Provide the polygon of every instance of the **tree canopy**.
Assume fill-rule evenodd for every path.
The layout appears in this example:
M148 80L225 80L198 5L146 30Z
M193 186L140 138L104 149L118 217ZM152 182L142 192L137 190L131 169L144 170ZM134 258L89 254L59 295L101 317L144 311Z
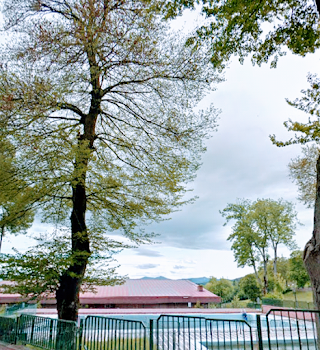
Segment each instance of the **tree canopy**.
M239 285L240 293L245 296L252 301L255 302L258 300L256 299L261 297L261 290L260 286L257 281L256 276L253 274L249 274L240 279Z
M108 237L108 232L118 230L133 244L148 242L154 236L143 231L144 225L158 220L189 201L183 200L187 184L193 180L200 163L200 154L205 151L203 142L216 127L216 113L214 109L200 110L197 105L218 79L212 67L208 66L206 49L195 50L185 46L183 39L170 31L167 23L161 21L160 2L147 0L135 1L70 0L66 1L46 0L5 0L3 6L5 29L11 38L2 46L0 56L0 138L7 137L17 151L15 157L20 174L30 189L30 202L44 221L65 227L70 224L70 231L66 242L68 255L56 278L56 297L59 318L76 320L79 294L89 262L121 245ZM6 276L12 265L6 255L2 275ZM43 290L38 292L46 292L47 285L43 282Z
M233 297L235 293L235 291L231 281L228 280L223 278L219 279L219 280L213 277L212 276L210 280L205 286L205 288L211 292L221 297L221 298L223 302L230 301Z
M306 283L310 281L310 278L307 272L303 262L303 251L296 250L291 253L289 260L290 271L289 276L290 280L296 283L297 288L303 288L306 284Z
M297 158L291 160L289 164L290 178L295 182L298 187L299 194L298 199L308 206L310 208L314 206L316 195L316 183L317 175L316 166L317 160L319 156L319 147L315 144L310 145L302 146L302 156L298 156Z
M318 19L320 7L320 2L297 0L262 0L258 2L253 0L175 0L166 4L166 17L171 18L176 16L186 8L194 8L196 4L200 4L203 15L209 20L187 41L189 45L199 45L207 39L211 46L211 62L216 67L224 68L226 63L234 54L242 62L244 58L250 55L253 63L260 64L271 60L271 66L275 67L279 57L285 55L286 48L295 54L303 56L309 53L313 53L320 45L320 33L318 29Z
M267 267L270 256L269 249L273 249L274 265L274 275L277 276L277 271L278 245L282 244L290 248L296 247L293 239L295 226L297 221L297 215L291 203L281 199L277 201L269 199L259 199L254 202L247 200L239 200L238 203L228 205L221 213L226 219L226 223L231 220L235 220L235 224L232 228L232 232L227 239L233 242L231 248L233 250L235 259L240 267L249 266L254 268L255 273L257 280L261 283L257 269L257 263L261 260L263 268L263 285L264 293L268 292L268 274Z
M32 204L30 201L30 189L21 175L15 161L15 150L13 146L7 138L2 138L0 141L0 204L0 252L1 250L4 236L8 233L15 234L25 232L32 224L34 217L34 212L32 209Z

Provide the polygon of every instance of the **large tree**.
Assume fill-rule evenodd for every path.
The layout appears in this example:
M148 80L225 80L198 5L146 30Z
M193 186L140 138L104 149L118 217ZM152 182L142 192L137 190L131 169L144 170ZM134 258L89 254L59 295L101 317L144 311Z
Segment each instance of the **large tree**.
M281 199L277 201L269 199L259 199L254 202L247 200L241 200L234 204L228 204L226 208L221 212L227 221L235 220L235 224L232 228L232 233L227 239L233 242L231 248L234 252L234 256L239 266L253 266L256 276L258 275L256 266L259 260L262 262L263 270L263 291L265 295L268 291L268 273L269 249L273 249L273 256L274 276L277 276L277 271L278 245L282 244L290 248L296 247L293 238L296 219L296 214L291 203Z
M226 223L233 219L237 221L232 228L232 234L228 238L232 243L231 249L233 250L234 256L238 266L240 267L249 266L253 268L257 280L262 288L263 284L258 273L258 265L261 258L257 245L260 245L260 251L265 251L264 247L267 247L266 242L258 239L253 227L253 223L249 215L251 202L247 200L240 200L238 203L230 204L221 212L222 216L226 218ZM264 255L261 260L268 260L268 256Z
M79 293L88 263L101 255L111 242L111 248L118 245L107 238L108 231L120 230L126 239L137 244L150 241L152 235L144 233L143 226L166 215L186 202L182 197L186 191L186 184L193 179L200 163L200 155L205 149L202 142L215 127L215 112L211 107L206 111L195 108L205 93L211 90L215 77L213 69L208 65L205 51L184 47L184 39L171 33L159 14L162 3L155 0L126 1L118 0L4 0L3 12L8 39L0 50L0 135L6 135L17 149L16 160L25 180L32 191L32 202L44 221L64 225L71 221L70 235L60 257L64 263L60 267L52 290L56 291L58 315L61 319L76 320L79 300ZM12 257L5 257L3 276L13 276L10 264ZM48 252L60 250L55 245L59 238L49 244ZM24 287L25 294L32 293L32 284ZM28 255L32 264L34 255ZM47 285L43 283L43 294Z

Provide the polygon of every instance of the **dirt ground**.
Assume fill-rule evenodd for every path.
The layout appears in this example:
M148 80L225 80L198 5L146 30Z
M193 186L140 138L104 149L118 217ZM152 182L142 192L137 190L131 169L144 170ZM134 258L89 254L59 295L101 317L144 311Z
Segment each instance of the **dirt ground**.
M0 343L0 350L29 350L31 349L24 346L20 345L16 346L18 345L15 345L9 344L1 342Z

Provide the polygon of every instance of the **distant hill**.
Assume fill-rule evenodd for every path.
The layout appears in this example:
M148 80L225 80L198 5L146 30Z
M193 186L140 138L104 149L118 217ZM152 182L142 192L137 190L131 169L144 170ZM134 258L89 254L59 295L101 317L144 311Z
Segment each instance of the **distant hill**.
M204 277L200 277L198 278L188 278L188 280L194 283L203 285L207 284L210 280L210 278Z

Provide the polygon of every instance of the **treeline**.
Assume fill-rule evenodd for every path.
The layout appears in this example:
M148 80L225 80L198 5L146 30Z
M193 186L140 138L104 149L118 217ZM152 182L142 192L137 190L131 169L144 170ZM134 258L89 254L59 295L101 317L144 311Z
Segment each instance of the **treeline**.
M277 262L277 273L274 272L274 261L269 261L267 265L268 289L265 295L263 289L255 274L249 274L243 277L239 280L235 280L231 281L223 278L218 280L218 279L212 276L210 280L205 286L205 288L215 294L219 295L222 299L223 302L228 302L234 299L244 300L249 299L256 303L259 298L265 297L275 299L283 299L283 294L289 291L304 287L309 284L310 280L303 263L302 255L303 251L296 250L291 253L290 258L280 257ZM259 279L264 275L264 266L260 265L257 271Z

